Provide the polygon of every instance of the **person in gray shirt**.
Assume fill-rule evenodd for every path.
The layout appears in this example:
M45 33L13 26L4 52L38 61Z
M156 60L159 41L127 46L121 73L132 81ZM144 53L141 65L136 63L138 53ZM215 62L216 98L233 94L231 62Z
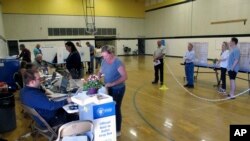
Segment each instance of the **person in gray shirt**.
M229 97L232 99L236 98L234 96L236 86L235 81L236 76L239 70L240 51L238 47L237 48L238 39L234 37L232 39L231 37L230 46L230 51L228 60L228 64L227 69L230 80L230 92L228 96Z
M153 55L154 69L154 81L153 79L152 84L157 84L159 80L159 71L160 73L160 84L163 85L163 83L164 75L163 77L164 71L164 62L165 48L163 45L162 47L161 40L158 40L157 43L157 48L154 53Z

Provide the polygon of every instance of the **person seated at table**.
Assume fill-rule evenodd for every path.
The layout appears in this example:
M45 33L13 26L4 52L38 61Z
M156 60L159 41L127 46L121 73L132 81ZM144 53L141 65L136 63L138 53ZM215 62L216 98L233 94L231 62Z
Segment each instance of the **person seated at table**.
M44 71L44 72L49 70L48 69L47 67L48 67L46 62L44 61L43 60L42 54L37 54L35 59L33 63L36 67Z
M226 93L226 75L228 62L229 52L228 48L229 50L228 44L227 42L223 42L222 47L222 51L220 56L220 60L219 58L217 63L221 66L220 67L221 73L220 80L222 83L221 87L218 90L219 93Z
M187 82L187 84L183 85L185 86L183 87L194 88L194 67L195 53L193 49L193 46L190 42L188 45L188 50L185 55L184 57L185 71Z
M71 102L72 102L70 97L64 100L59 101L55 101L49 100L44 90L40 89L40 84L41 79L38 70L32 69L28 69L24 74L24 80L25 86L20 92L21 101L23 104L35 109L51 126L54 126L60 124L66 123L73 120L78 120L79 118L78 116L74 115L69 115L61 108L65 105ZM38 119L34 119L40 126L44 126L42 122Z

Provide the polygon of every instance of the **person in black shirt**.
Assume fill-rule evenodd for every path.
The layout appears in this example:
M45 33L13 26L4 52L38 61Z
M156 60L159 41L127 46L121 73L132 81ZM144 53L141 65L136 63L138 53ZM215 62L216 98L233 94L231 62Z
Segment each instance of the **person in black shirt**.
M20 46L21 53L18 57L18 59L22 58L22 61L27 61L25 62L31 63L31 54L29 50L25 48L25 46L26 45L22 44Z
M66 61L66 67L70 73L73 79L80 79L82 76L81 77L82 67L81 59L80 55L75 46L72 42L68 41L69 42L65 43L66 50L70 53L67 58Z

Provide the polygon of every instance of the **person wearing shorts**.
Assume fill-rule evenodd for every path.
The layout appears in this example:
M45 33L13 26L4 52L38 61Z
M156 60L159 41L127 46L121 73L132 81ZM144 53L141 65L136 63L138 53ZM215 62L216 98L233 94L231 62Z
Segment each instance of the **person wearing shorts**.
M230 92L228 96L229 97L232 99L236 98L235 97L235 87L236 89L235 79L239 70L240 51L238 47L237 48L238 39L234 37L232 39L231 37L230 46L230 51L228 60L228 64L227 68L230 80Z

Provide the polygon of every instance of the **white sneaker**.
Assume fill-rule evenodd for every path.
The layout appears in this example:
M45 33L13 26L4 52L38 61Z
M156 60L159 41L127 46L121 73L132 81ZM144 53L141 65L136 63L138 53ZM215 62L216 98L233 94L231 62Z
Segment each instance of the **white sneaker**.
M120 132L116 132L116 136L118 137L121 136L121 132L119 131Z
M226 90L221 88L219 88L218 92L224 94L226 94Z

